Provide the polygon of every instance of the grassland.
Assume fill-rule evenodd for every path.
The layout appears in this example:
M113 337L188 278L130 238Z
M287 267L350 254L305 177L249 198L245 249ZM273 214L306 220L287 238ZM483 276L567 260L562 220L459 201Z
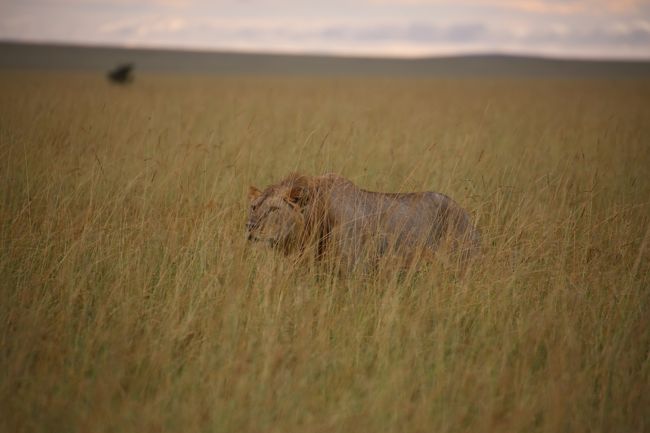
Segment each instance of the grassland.
M2 72L0 80L0 431L11 432L307 432L560 432L641 432L650 430L650 262L650 81L486 80L441 80L139 76L133 87L116 88L92 74ZM473 214L484 235L484 255L465 279L436 264L404 279L385 272L372 277L340 277L294 266L293 261L245 243L244 234L247 185L266 186L294 169L314 174L335 171L370 189L390 191L430 189L451 195Z

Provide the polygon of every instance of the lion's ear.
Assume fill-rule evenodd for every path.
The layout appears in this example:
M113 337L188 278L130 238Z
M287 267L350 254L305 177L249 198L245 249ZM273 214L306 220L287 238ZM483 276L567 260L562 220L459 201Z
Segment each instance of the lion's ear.
M261 195L262 192L257 188L254 186L249 186L249 198L251 201L257 198Z
M289 191L287 195L287 199L291 202L297 204L301 202L304 195L304 193L303 188L302 188L298 186L293 186Z
M297 173L291 173L285 182L288 188L286 190L284 199L291 203L301 205L307 204L309 197L311 181L307 176L303 176Z
M287 194L287 199L291 202L297 204L304 204L308 201L309 191L309 183L308 179L303 176L299 176L294 179L289 190Z

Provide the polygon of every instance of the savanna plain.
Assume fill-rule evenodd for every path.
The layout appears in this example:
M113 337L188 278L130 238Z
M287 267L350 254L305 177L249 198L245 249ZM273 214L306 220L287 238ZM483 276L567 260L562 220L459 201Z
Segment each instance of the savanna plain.
M328 78L324 77L227 77L140 75L130 87L110 86L101 75L70 72L4 72L0 76L0 430L4 432L491 432L641 432L650 430L650 259L650 81L637 80ZM294 170L313 175L336 171L366 189L388 191L432 190L450 195L471 213L483 236L481 255L463 277L449 262L433 261L408 274L389 269L345 277L245 240L248 185L268 186Z

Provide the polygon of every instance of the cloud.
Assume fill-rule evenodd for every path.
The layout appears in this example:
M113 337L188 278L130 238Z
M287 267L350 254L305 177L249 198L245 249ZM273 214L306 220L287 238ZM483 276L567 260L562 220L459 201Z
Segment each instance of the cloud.
M104 24L99 27L98 32L109 35L146 38L153 35L176 33L188 28L192 24L185 19L171 16L172 17L152 18L146 20L132 19L127 19L110 22Z
M306 3L295 0L144 0L136 4L125 0L10 0L9 13L0 14L0 38L47 41L206 49L242 49L260 51L323 52L327 53L408 56L476 52L511 52L565 56L650 58L650 7L633 0L621 0L619 12L609 14L606 8L585 8L588 0L426 0L361 0L355 2L332 0L326 3ZM591 4L612 6L613 1L594 0Z
M582 50L590 56L598 55L599 50L608 49L650 57L650 22L616 23L606 26L576 27L559 24L521 27L514 23L487 24L477 21L462 21L445 24L420 21L383 21L364 23L342 20L319 20L312 22L296 19L273 20L257 19L219 19L198 17L193 19L180 18L176 16L153 16L146 19L121 21L104 24L100 29L109 39L118 39L129 45L167 45L191 47L243 48L257 50L279 50L288 49L301 52L338 52L346 54L387 54L418 55L448 52L451 46L462 52L481 52L522 51L545 53L555 50L561 55L574 55ZM401 54L396 47L401 47L405 51Z
M470 6L479 6L496 8L517 10L539 14L546 14L567 15L588 13L593 14L610 12L623 13L630 13L639 10L644 3L643 0L456 0L455 4L462 4ZM366 0L371 4L409 6L445 6L451 3L449 0Z

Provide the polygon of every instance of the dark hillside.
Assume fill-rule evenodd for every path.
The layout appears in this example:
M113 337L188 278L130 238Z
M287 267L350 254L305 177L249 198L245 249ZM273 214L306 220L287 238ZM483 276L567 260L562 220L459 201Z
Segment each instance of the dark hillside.
M2 42L0 46L0 68L8 69L93 70L104 71L124 62L134 62L139 71L171 73L224 74L253 74L345 75L433 76L452 77L586 77L597 78L650 77L650 61L610 61L568 60L498 55L485 55L407 59L385 58L362 58L315 55L260 54L227 52L183 51L152 49L139 49L29 44Z

